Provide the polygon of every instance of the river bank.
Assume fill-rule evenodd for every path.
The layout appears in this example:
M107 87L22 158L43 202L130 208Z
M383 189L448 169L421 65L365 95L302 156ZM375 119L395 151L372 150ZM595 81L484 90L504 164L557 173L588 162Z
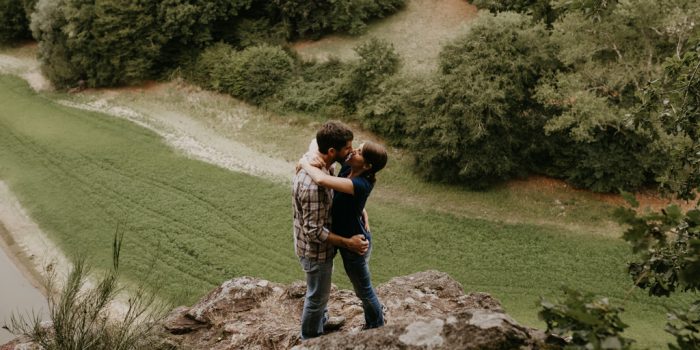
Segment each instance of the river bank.
M47 310L47 305L43 287L38 273L28 268L31 264L26 257L16 245L4 226L0 222L0 276L2 276L4 286L0 291L0 324L9 323L11 315L30 315L35 313L45 317ZM5 329L0 329L0 344L5 343L16 337Z
M68 261L61 252L45 235L38 226L34 223L6 184L0 180L0 274L3 286L0 290L0 324L9 323L10 315L31 315L35 313L45 318L47 313L46 291L42 282L46 276L42 273L48 266L59 271L68 271ZM15 337L3 328L0 332L0 345Z

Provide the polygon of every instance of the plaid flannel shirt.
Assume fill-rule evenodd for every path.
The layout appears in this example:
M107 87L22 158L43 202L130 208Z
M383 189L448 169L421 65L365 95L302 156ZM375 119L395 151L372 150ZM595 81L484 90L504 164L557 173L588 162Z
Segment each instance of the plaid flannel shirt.
M330 224L330 211L332 203L333 194L332 190L317 185L302 168L293 178L292 192L293 204L293 227L295 250L297 256L323 262L334 257L336 252L335 247L327 242ZM328 173L332 175L332 170Z

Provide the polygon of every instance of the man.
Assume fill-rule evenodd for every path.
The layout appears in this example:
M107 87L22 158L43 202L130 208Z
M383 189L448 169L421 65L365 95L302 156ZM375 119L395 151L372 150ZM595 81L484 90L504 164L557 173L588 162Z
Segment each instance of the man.
M318 186L302 168L293 178L294 239L295 251L306 274L307 289L301 321L301 339L309 339L323 334L323 327L328 318L326 306L329 298L334 257L336 252L335 246L347 248L362 255L367 251L369 244L364 235L359 234L349 238L342 237L329 231L330 210L333 196L332 190ZM345 125L335 121L329 121L323 125L316 135L316 142L318 146L317 156L325 162L324 170L332 174L332 167L335 162L342 162L352 151L353 132Z

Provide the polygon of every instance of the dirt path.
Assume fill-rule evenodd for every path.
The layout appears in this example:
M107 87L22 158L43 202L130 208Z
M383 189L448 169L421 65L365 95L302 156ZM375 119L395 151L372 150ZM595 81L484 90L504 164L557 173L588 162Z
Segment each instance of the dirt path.
M137 110L120 104L113 100L123 94L117 89L103 89L98 93L80 94L81 102L62 100L56 101L61 104L80 109L99 112L116 117L126 119L151 130L161 136L168 145L188 156L231 170L267 178L277 182L288 182L294 167L292 163L265 155L210 128L200 121L174 109L157 102L153 102ZM61 249L51 240L31 218L7 185L0 180L0 247L28 281L43 294L47 293L43 285L48 269L55 271L60 283L63 278L68 275L72 265ZM35 91L45 91L52 90L51 85L40 72L39 63L35 58L0 54L0 74L9 74L18 76L26 80ZM128 295L120 294L110 306L110 312L113 317L121 317L128 309ZM86 287L90 287L93 281L88 281Z
M112 90L102 90L102 97L94 96L92 101L81 103L65 100L57 101L64 105L81 109L99 112L129 120L155 132L163 138L168 145L189 156L221 167L230 170L267 178L279 182L288 182L292 174L294 165L283 160L274 158L257 151L210 128L202 122L188 115L154 102L136 109L120 105L112 100L115 95Z
M0 54L0 73L18 75L27 81L34 90L39 91L44 91L52 89L50 82L42 75L38 61L34 58L20 58L2 54Z
M85 110L94 111L129 120L153 131L162 137L168 145L189 156L230 170L263 177L279 182L287 182L292 174L294 165L289 162L268 156L214 130L195 118L157 102L151 102L137 110L114 101L122 92L118 89L102 89L94 93L81 95L86 101L79 102L66 100L56 101L64 105ZM38 61L31 57L20 58L0 53L0 73L18 75L27 81L34 90L43 91L51 89L51 85L41 74ZM154 88L166 84L154 84Z

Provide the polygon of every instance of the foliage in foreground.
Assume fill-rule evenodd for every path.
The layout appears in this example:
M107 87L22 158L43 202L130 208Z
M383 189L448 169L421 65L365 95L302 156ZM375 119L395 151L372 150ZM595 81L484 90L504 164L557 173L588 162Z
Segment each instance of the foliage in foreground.
M16 335L25 334L34 342L46 350L71 350L76 349L117 350L166 349L155 334L158 320L164 315L165 308L159 306L155 295L143 289L132 291L123 311L120 307L115 301L122 290L118 285L118 272L119 256L123 234L116 234L113 244L113 269L106 272L98 279L93 279L90 266L81 258L76 260L71 271L64 282L59 279L54 270L48 271L50 275L47 280L48 302L50 322L46 325L37 315L32 318L12 315L9 330Z
M671 205L662 211L642 214L637 212L638 203L632 195L624 194L632 208L620 208L615 212L619 222L629 226L622 237L630 243L637 256L636 261L628 263L628 271L636 286L647 291L651 296L669 296L677 291L697 293L700 288L700 206L684 212L676 205ZM677 344L670 344L670 349L698 349L700 345L700 300L696 300L687 310L669 310L666 331L675 337Z
M631 246L637 258L628 264L628 272L635 286L648 291L651 296L670 296L678 291L696 293L700 290L700 201L691 209L684 212L675 204L657 212L640 213L639 204L632 194L622 193L632 208L618 208L615 213L617 220L628 227L622 236ZM681 199L695 198L698 178L700 174L700 152L697 152L698 92L700 85L700 78L696 76L700 67L700 50L695 49L682 56L667 60L665 66L666 74L661 82L650 85L642 96L645 100L639 113L646 117L645 121L657 119L667 119L665 124L646 126L662 135L688 137L691 141L691 147L681 150L682 156L676 159L676 169L679 173L673 175L667 188ZM671 349L691 350L700 348L700 300L696 300L685 310L669 310L666 331L676 338L676 344L668 344ZM581 314L577 313L568 314L560 313L565 323L575 322ZM596 330L592 323L583 328L590 332ZM546 312L553 307L543 303ZM552 316L544 313L546 319ZM662 127L675 126L668 129Z
M620 334L629 326L622 322L619 315L624 309L611 304L608 298L600 297L570 289L564 288L565 299L555 303L546 300L542 297L539 304L543 308L539 313L539 318L547 323L547 332L555 334L560 337L570 337L571 339L565 347L567 349L585 350L616 349L629 349L634 341L624 337Z

